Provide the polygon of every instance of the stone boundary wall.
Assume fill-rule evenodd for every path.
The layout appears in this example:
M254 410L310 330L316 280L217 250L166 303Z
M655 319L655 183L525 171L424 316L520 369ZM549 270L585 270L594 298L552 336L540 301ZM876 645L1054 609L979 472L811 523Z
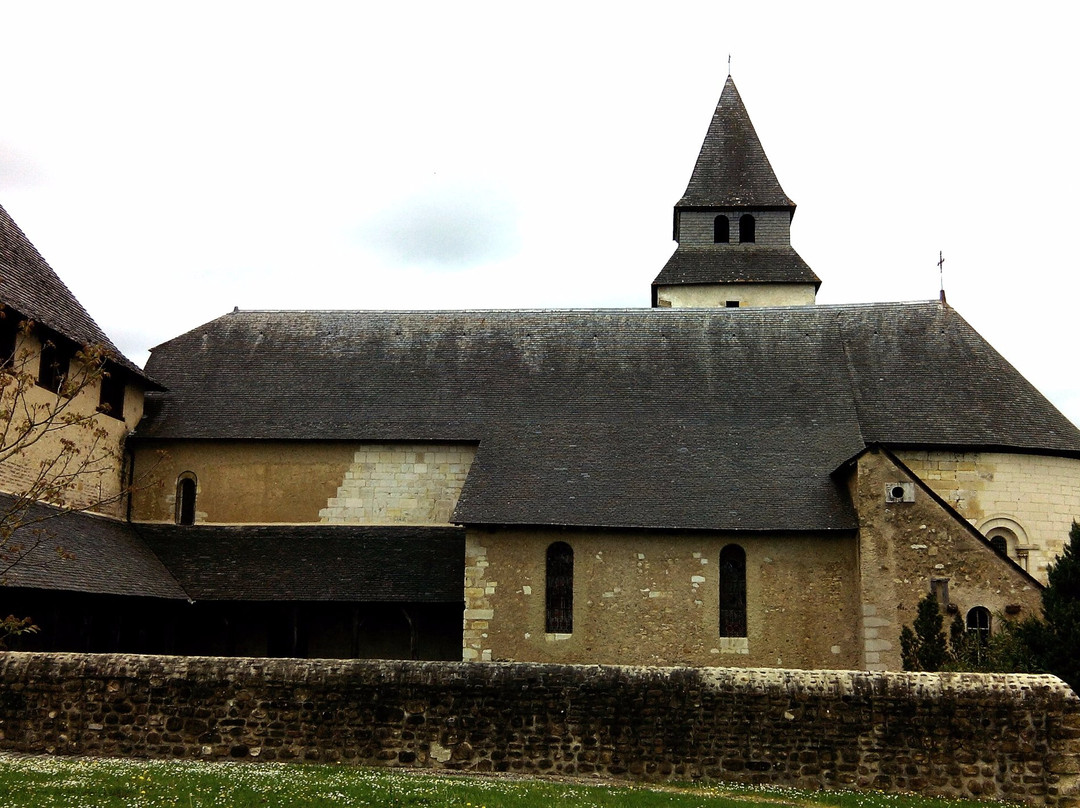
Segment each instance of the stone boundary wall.
M819 788L905 790L934 795L1006 799L1060 806L1080 805L1080 699L1055 677L1002 674L924 674L700 668L649 668L502 663L410 662L0 653L0 750L7 752L201 759L297 760L470 771L689 780L698 779Z

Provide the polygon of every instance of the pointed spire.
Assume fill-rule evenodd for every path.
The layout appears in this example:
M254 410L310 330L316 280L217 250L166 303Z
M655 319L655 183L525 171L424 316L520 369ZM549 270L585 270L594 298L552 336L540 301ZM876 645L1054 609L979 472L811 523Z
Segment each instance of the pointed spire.
M677 207L719 207L794 208L794 203L786 196L775 175L731 76L729 75L712 119L687 188Z

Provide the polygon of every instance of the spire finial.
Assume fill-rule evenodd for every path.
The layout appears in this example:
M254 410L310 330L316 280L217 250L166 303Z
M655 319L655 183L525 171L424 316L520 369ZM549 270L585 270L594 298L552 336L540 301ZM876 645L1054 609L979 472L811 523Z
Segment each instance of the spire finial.
M946 304L946 297L944 288L943 271L944 260L942 251L939 250L939 260L937 263L939 270L939 278L940 286L939 299L942 304Z
M731 62L732 58L730 52L728 55L728 76L730 79L731 75Z

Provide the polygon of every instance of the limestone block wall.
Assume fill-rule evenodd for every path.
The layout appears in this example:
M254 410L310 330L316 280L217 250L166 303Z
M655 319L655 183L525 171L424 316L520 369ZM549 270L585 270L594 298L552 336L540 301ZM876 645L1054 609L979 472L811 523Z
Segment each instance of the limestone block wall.
M859 672L410 662L25 654L0 654L0 749L7 752L203 759L326 761L375 766L662 779L722 781L803 787L916 791L928 795L1003 799L1055 806L1076 806L1080 752L1080 699L1054 676L954 674L888 674Z
M859 629L858 565L855 535L811 537L785 534L733 538L714 535L650 533L646 531L581 531L530 529L471 530L467 533L463 660L477 660L656 665L714 665L825 668L859 667L862 656ZM746 553L747 637L720 636L718 561L722 548L736 542ZM546 549L554 542L567 542L574 552L572 633L546 633Z
M462 445L397 444L365 445L356 450L353 459L336 494L320 512L320 522L336 524L448 524L475 456L475 447Z
M986 452L900 451L896 455L938 494L984 532L996 526L1005 527L1017 535L1019 552L1026 555L1027 570L1045 583L1048 564L1059 555L1067 541L1072 522L1080 519L1080 459L1060 457Z
M739 248L739 219L743 213L748 212L755 217L755 246L790 246L790 227L791 217L789 211L726 211L722 214L728 216L730 227L730 248ZM719 212L681 211L679 215L679 244L687 246L710 245L714 243L714 221Z
M814 284L796 284L728 283L723 284L657 286L657 303L659 307L684 308L688 307L723 308L728 301L738 300L741 306L759 307L813 305L817 299Z
M938 501L883 452L868 452L859 459L852 490L860 520L859 548L863 652L862 666L870 670L900 670L901 664L899 637L902 627L913 622L919 600L929 593L936 580L941 592L947 591L947 600L963 618L972 607L987 607L996 622L1007 614L1018 619L1041 614L1040 586L1031 576L1002 558L956 513ZM886 488L904 482L913 483L913 502L888 502Z

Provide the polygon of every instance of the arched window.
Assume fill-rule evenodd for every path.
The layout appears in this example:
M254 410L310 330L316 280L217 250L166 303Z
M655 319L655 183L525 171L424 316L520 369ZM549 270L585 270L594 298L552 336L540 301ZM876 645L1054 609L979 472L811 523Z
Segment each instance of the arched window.
M745 214L740 217L739 224L739 239L740 243L755 243L755 220L753 216L749 214Z
M573 588L574 566L573 548L563 542L555 542L548 547L546 558L546 633L570 634L573 630Z
M717 215L714 220L714 243L729 243L730 239L730 224L727 215Z
M190 472L185 472L177 479L175 520L178 525L191 525L195 524L197 481L195 475Z
M991 630L991 616L989 611L986 607L976 606L969 610L966 616L966 628L968 632L973 632L977 634L980 646L988 643Z
M721 551L719 559L719 633L721 637L747 637L746 580L746 559L744 550L739 545L728 545Z
M1005 536L1000 534L989 536L990 544L1003 555L1008 555L1008 542Z

